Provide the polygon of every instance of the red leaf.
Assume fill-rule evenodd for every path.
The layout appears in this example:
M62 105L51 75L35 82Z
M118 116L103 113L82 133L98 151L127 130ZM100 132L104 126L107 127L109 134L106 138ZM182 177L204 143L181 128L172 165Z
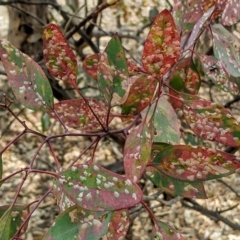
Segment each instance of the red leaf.
M82 99L79 99L65 100L58 103L54 104L54 109L58 114L63 123L67 126L70 127L82 130L89 131L93 131L101 128L99 121L105 126L106 126L107 116L108 112L107 110L102 103L94 99L86 98L90 107L98 118L98 121L95 117L90 109L86 103L86 101ZM48 112L49 115L57 120L58 120L54 112ZM109 123L112 119L112 117L109 117Z
M177 61L180 55L180 39L178 34L176 28L173 18L170 12L165 9L160 13L156 16L153 24L148 35L145 43L142 57L142 61L144 69L150 74L155 77L159 80L164 76Z
M176 146L171 146L164 149L159 153L156 156L151 164L151 165L170 177L185 181L189 181L194 182L218 178L232 174L236 170L240 168L240 158L233 155L218 150L212 149L207 149L203 147L195 147L184 145L174 145Z
M43 54L45 63L48 69L53 76L70 84L76 87L77 71L77 61L75 56L72 50L60 29L54 24L52 23L48 25L44 31L43 38Z

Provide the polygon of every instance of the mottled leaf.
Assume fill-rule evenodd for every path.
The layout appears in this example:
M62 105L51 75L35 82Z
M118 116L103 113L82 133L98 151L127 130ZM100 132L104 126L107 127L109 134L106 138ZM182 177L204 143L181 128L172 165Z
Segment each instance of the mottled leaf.
M185 182L175 178L173 178L163 173L157 169L152 167L147 167L146 171L148 179L154 183L155 185L173 196L180 196L188 198L199 198L206 199L207 197L205 192L204 187L202 182L196 182L190 183L189 181Z
M225 145L231 146L236 147L234 146L239 146L240 142L240 126L229 110L220 105L200 98L196 96L181 93L180 95L184 100L182 107L183 115L188 124L194 132L197 135L211 141L216 141Z
M133 129L127 137L124 148L124 163L125 175L134 182L138 182L142 175L145 170L146 166L150 160L151 153L151 149L153 138L153 128L152 121L146 123L146 121L143 121L142 123L135 127Z
M0 40L0 57L2 61L4 67L11 87L18 101L26 107L35 110L47 110L53 108L53 95L51 87L43 71L39 65L32 59L17 49L8 42L4 40Z
M176 90L182 92L188 93L193 95L197 94L201 84L199 75L196 68L193 63L192 63L190 58L186 58L179 61L176 65L175 72L171 75L169 85Z
M177 61L180 55L180 39L178 34L176 28L174 21L170 12L166 9L159 13L156 17L145 42L142 57L142 61L144 69L150 74L155 77L159 80L166 74Z
M228 74L224 69L220 61L211 56L203 55L200 56L203 67L206 74L216 85L218 87L222 90L226 92L229 92L234 95L237 95L239 91L237 84L236 84L233 82L229 81L230 76Z
M53 224L48 231L48 233L44 236L43 240L65 240L69 239L83 240L81 239L88 240L98 240L107 233L108 227L112 214L110 211L109 213L103 212L95 212L91 211L75 206L69 208L57 217Z
M101 122L103 126L106 126L107 116L108 113L107 110L102 103L94 99L86 98L85 100L81 99L64 100L58 103L54 104L54 109L58 114L59 117L66 126L78 129L87 131L91 131L96 130L101 128L99 121ZM51 115L50 116L58 120L54 112L47 112ZM89 105L95 114L98 118L98 121L95 117L89 107ZM111 122L112 118L110 115L109 122L110 120ZM86 102L87 100L88 104Z
M231 75L235 77L239 77L240 75L240 39L231 33L221 25L220 24L216 24L212 27L213 37L213 43L214 54L217 59L220 60L223 65L223 66L227 72Z
M74 202L79 206L89 210L96 211L109 211L132 207L141 201L142 196L142 192L138 185L132 182L130 179L107 170L102 167L95 165L89 165L85 164L83 165L77 165L61 173L57 183L59 188L63 190L70 200Z
M127 98L122 107L122 114L135 115L139 113L149 105L151 104L151 103L154 99L156 95L155 93L158 85L158 81L150 75L149 75L142 73L143 74L136 75L129 78L129 82L131 86L129 92L129 94Z
M126 235L130 224L129 211L124 209L123 210L115 211L112 214L111 219L109 224L108 233L106 234L107 240L112 240L123 239Z
M184 145L176 145L165 148L160 152L156 156L150 164L161 172L171 177L184 181L197 182L206 180L219 178L225 176L227 176L235 172L235 170L240 168L240 158L228 153L213 149L209 149L202 147L195 147Z
M64 36L59 27L52 23L50 23L45 29L43 35L43 54L45 63L48 69L52 75L58 79L65 81L70 84L76 87L77 73L77 61L75 56L72 50Z
M100 90L107 102L111 102L111 106L119 105L123 103L126 99L128 94L129 89L128 78L128 69L124 51L120 41L118 37L114 36L109 42L107 48L106 46L105 52L100 54L100 60L98 66L98 82Z
M228 26L232 25L236 23L240 20L240 14L239 16L240 8L240 2L237 0L228 0L226 4L225 8L222 14L222 21L223 25L228 25Z
M83 70L93 78L97 80L98 76L98 63L99 65L100 54L98 53L91 55L87 57L84 59L82 67L83 67Z
M20 205L16 205L12 207L9 205L3 205L5 206L0 206L0 239L3 240L8 240L12 238L20 226L23 220L27 217L28 213L25 206ZM25 230L24 227L23 230Z
M179 143L180 137L180 126L178 120L178 118L175 111L172 107L171 105L165 97L161 97L158 102L157 104L156 111L154 115L154 125L155 129L154 134L154 142ZM153 109L154 108L156 104L152 104L151 109Z
M159 221L156 222L151 235L151 240L185 240L185 238L179 233L174 229L167 224L163 222Z

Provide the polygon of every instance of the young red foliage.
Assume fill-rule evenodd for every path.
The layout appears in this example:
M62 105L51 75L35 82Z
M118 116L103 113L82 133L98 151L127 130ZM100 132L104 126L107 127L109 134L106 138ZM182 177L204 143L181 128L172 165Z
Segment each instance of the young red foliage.
M166 8L156 16L152 26L145 42L142 57L142 62L143 66L147 73L155 77L160 81L162 78L171 68L177 61L180 55L180 38L177 31L173 18L170 12Z

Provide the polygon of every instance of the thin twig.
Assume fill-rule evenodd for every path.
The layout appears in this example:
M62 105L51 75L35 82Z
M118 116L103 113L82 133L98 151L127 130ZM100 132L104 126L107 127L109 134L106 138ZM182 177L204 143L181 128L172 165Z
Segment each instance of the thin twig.
M208 210L208 209L202 206L192 199L190 199L184 198L186 199L182 199L181 202L183 206L194 210L199 212L204 215L216 221L221 221L232 228L232 229L236 230L240 230L240 225L232 222L228 219L224 217L217 211Z
M228 188L233 192L237 195L236 196L240 198L240 196L236 190L232 187L226 183L226 182L221 179L216 180L221 183Z
M47 23L42 20L43 19L38 18L35 14L33 14L30 12L20 7L13 4L11 5L10 6L28 15L37 21L43 26L47 25L45 24Z

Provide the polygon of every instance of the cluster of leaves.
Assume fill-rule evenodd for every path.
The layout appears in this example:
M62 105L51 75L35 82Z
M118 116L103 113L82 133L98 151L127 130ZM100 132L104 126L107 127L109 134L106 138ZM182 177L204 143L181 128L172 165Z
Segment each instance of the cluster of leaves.
M210 25L215 18L222 16L222 24L229 25L238 21L235 12L240 6L236 1L187 1L175 0L174 15L165 9L155 17L144 45L142 56L142 66L127 58L117 35L113 36L104 51L87 57L83 63L83 70L95 79L102 96L102 101L83 97L77 85L78 66L76 58L60 29L54 24L49 24L44 31L43 42L43 53L45 64L52 75L57 79L69 83L80 94L80 98L62 101L54 103L51 87L41 67L35 62L6 41L0 40L0 56L10 84L16 98L20 103L28 108L45 112L61 123L66 132L59 137L71 135L68 128L81 130L80 136L96 136L96 144L103 137L111 133L124 133L126 137L123 153L124 175L119 175L95 164L94 159L82 164L73 164L64 170L56 163L56 172L47 172L55 177L53 188L49 190L57 198L61 213L42 239L99 239L105 236L108 239L119 239L125 236L130 225L129 210L140 203L149 213L154 223L151 239L184 239L183 236L164 223L158 220L143 199L143 193L137 182L145 176L161 189L168 189L172 194L190 198L206 198L203 181L229 175L240 167L240 158L216 149L210 149L200 146L180 145L181 125L187 125L191 130L193 135L231 147L240 147L240 125L228 109L197 96L203 72L199 70L195 63L199 60L206 75L222 90L236 95L239 89L237 84L229 80L231 76L240 77L239 39L228 31L220 24ZM14 204L1 207L0 232L1 239L17 238L24 230L32 213L34 213ZM203 31L208 31L212 37L214 57L195 52L195 45ZM110 132L109 123L116 117L120 117L124 122L127 118L131 123L128 127ZM28 168L21 170L27 173L38 172L33 166L34 158ZM121 112L117 116L111 111L116 105ZM45 136L43 144L50 144L49 140L54 136ZM5 103L0 105L10 110L10 104ZM1 184L9 178L1 179Z

